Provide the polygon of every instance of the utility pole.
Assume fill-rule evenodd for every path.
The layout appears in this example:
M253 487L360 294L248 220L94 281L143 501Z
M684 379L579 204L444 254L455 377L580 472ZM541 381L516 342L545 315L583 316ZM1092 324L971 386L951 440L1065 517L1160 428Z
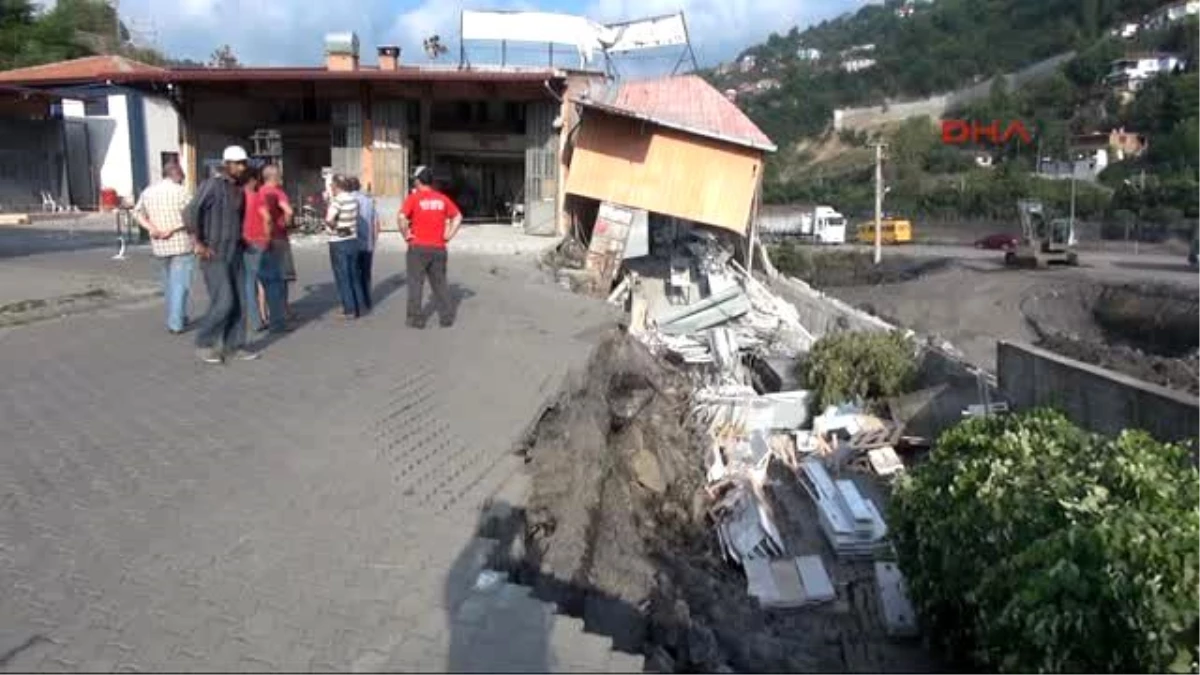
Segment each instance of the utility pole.
M120 53L122 44L121 35L121 24L119 12L119 0L112 0L112 7L114 15L114 28L115 34L114 49L115 53Z
M875 151L875 232L874 255L874 264L880 264L882 255L882 210L883 196L882 151L886 144L879 142L874 143Z

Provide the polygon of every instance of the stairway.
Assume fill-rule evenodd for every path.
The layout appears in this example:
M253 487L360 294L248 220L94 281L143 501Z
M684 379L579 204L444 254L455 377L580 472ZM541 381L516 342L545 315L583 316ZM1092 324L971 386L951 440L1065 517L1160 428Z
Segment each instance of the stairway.
M474 541L473 565L468 572L467 586L456 602L451 619L452 642L447 667L450 672L582 672L639 673L644 671L644 657L615 650L609 637L587 632L583 620L560 613L556 605L533 597L531 588L513 582L510 577L511 561L522 557L523 524L518 516L524 508L529 489L529 477L519 467L493 498L485 511L480 534Z

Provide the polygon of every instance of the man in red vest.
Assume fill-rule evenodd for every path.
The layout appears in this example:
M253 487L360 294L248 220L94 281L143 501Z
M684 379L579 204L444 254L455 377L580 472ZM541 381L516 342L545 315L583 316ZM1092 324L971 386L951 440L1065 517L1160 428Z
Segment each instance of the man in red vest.
M424 327L425 319L422 310L424 281L428 277L441 326L448 327L453 324L452 307L447 281L447 244L457 233L462 222L462 214L453 200L432 187L432 170L420 165L413 173L415 188L406 199L398 214L398 225L409 247L406 255L408 292L407 325L419 329Z

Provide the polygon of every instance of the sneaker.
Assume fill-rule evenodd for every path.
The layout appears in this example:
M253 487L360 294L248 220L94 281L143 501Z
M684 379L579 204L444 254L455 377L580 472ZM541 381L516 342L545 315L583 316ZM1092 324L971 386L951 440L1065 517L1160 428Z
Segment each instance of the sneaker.
M197 358L201 361L208 364L221 364L223 361L221 354L212 348L202 348L197 350Z
M251 361L256 360L262 356L260 352L241 349L232 353L232 358L241 361Z
M445 328L451 328L454 324L453 320L440 320L439 323L440 327Z
M406 320L406 324L408 327L420 330L425 328L425 321L423 320L409 318L411 319Z

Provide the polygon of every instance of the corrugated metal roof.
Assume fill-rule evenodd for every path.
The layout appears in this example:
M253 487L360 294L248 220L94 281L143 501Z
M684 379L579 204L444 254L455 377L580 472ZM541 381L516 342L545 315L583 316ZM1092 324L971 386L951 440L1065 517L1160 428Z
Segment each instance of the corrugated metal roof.
M0 71L0 81L13 83L32 84L107 79L111 76L152 75L168 72L164 69L115 55L100 55L4 71Z
M227 69L213 68L160 68L117 56L95 56L80 59L0 72L0 81L28 85L43 85L101 81L120 83L153 82L292 81L355 81L438 82L538 82L566 77L563 72L555 69L506 69L402 66L394 71L381 70L374 66L362 65L355 71L329 70L323 67L251 67Z
M619 114L625 114L689 132L769 151L777 149L771 140L733 103L720 92L697 75L682 75L623 83L614 97L602 104L591 104Z

